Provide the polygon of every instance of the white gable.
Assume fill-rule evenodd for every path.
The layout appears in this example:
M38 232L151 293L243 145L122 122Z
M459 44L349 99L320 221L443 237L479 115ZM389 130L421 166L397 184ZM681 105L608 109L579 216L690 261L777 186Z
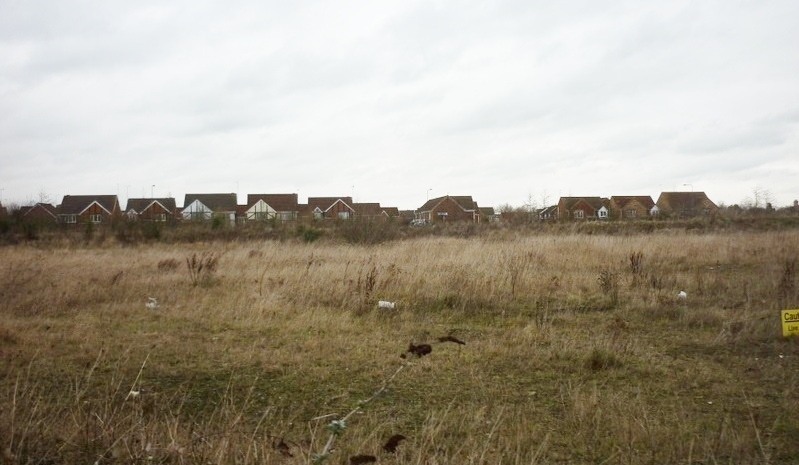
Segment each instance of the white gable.
M212 210L198 200L195 200L190 204L182 209L182 216L186 219L192 219L192 217L202 216L210 218L212 215Z
M261 199L257 202L246 211L248 214L253 213L274 213L277 211L274 209Z

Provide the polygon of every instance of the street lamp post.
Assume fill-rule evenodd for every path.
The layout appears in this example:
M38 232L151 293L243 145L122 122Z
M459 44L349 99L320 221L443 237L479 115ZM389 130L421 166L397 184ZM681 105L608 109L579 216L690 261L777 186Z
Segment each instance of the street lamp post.
M426 192L426 198L429 202L429 194L432 189L433 188L428 188Z
M693 184L689 183L684 183L683 186L690 186L691 190L692 193L694 190Z
M155 185L152 185L151 188L151 198L154 198L154 189Z

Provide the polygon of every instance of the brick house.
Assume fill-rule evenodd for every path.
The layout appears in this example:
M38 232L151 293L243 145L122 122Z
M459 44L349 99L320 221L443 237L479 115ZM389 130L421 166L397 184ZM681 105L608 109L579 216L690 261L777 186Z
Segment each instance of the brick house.
M610 199L610 207L611 217L615 219L620 219L631 220L645 218L649 217L655 204L650 196L612 196Z
M371 219L386 218L382 215L383 211L379 203L354 203L353 206L355 213L356 218L361 219Z
M48 203L39 202L32 206L21 207L19 212L21 221L28 223L42 224L51 224L58 223L59 220L56 207Z
M398 208L399 207L382 207L381 211L381 215L389 219L399 219L401 216L400 212Z
M176 218L177 210L175 198L130 198L127 202L125 213L128 219L157 222L163 222L172 221Z
M685 217L703 217L712 216L718 213L719 209L707 196L704 192L662 192L659 197L656 203L656 207L653 213L666 216Z
M470 222L480 222L481 215L477 203L473 200L471 196L451 196L447 195L429 200L422 206L416 210L415 217L416 221L422 221L428 223L465 221Z
M309 197L307 206L305 206L304 211L307 216L313 219L350 219L357 213L353 207L353 201L351 197Z
M552 205L538 210L538 219L541 221L553 221L558 219L558 205Z
M59 222L70 225L71 224L89 223L96 224L107 223L120 215L120 209L118 199L116 195L65 195L61 203L56 209Z
M608 198L594 197L561 197L558 204L557 213L557 217L562 220L575 220L577 221L591 219L596 219L605 220L609 218L609 206L610 202Z

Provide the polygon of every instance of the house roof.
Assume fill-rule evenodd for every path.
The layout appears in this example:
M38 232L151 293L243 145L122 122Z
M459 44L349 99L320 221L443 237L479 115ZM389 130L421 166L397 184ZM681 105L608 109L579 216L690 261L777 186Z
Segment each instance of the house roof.
M234 193L217 193L213 194L185 194L184 209L196 200L199 200L201 203L215 212L235 212L237 208L237 195Z
M127 212L132 209L137 213L142 213L155 202L161 205L162 207L170 212L176 212L176 204L175 199L170 197L171 198L132 198L128 199L125 211Z
M428 200L424 205L417 210L419 212L423 212L430 211L443 201L447 199L453 200L457 204L465 211L473 211L478 209L477 203L473 199L471 196L450 196L448 195Z
M57 217L57 208L49 203L45 203L39 202L32 206L22 207L20 208L20 212L24 217L33 211L39 209L44 211L48 214L54 217Z
M400 217L400 212L398 208L399 207L383 207L381 211L390 217Z
M407 220L413 220L415 217L415 213L417 213L413 210L403 210L399 211L399 216L404 219Z
M652 196L612 196L610 200L619 208L622 209L631 202L637 201L649 211L655 204L651 197Z
M93 203L96 202L109 213L114 213L119 205L118 200L116 195L64 195L61 205L57 207L58 214L80 214Z
M480 207L479 210L480 214L486 216L491 216L495 215L495 212L493 207Z
M572 209L578 202L583 201L595 210L598 210L604 206L607 206L609 199L605 198L597 197L561 197L561 202L563 202L564 208L568 210Z
M250 208L260 200L262 200L276 211L281 212L294 212L298 211L298 194L249 194L247 198L247 207Z
M381 214L382 210L379 203L356 203L352 205L355 211L358 216L378 216Z
M322 212L327 211L331 207L337 202L340 201L346 204L350 208L352 209L353 202L351 197L309 197L307 203L309 211L313 211L314 209L319 208Z
M704 192L698 191L700 192L662 192L659 197L657 203L659 208L668 210L689 209L699 208L704 202L708 202L715 207L715 205L707 196Z

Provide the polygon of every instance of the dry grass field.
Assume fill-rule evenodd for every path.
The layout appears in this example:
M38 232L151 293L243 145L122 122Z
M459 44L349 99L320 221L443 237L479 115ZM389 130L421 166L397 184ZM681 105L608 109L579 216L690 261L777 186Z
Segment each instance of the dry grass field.
M696 464L799 463L799 341L780 337L779 309L799 306L799 231L696 234L666 231L632 236L487 234L476 238L416 238L367 247L299 240L135 245L23 245L0 247L0 463L19 464L217 464L369 463L370 455L382 464ZM429 355L404 354L410 343L431 345ZM407 437L391 454L382 447L394 433ZM379 299L397 302L394 310L376 308ZM335 422L354 410L341 430ZM149 296L157 299L158 308L146 308ZM447 335L467 343L438 342Z

